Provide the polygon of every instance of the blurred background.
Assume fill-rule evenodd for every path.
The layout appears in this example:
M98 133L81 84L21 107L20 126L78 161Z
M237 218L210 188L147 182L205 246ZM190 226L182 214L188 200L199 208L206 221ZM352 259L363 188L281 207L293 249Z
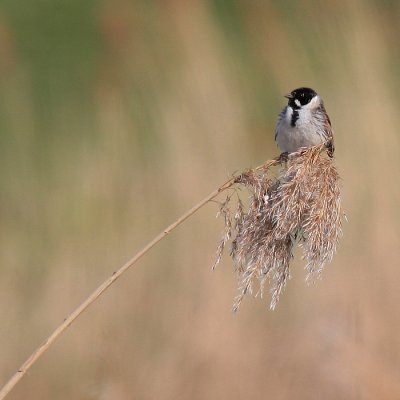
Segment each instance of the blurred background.
M155 248L122 278L61 337L8 397L14 399L400 399L400 264L399 177L400 3L393 0L316 1L266 0L151 1L137 0L50 0L30 1L1 0L0 11L0 386L61 321L100 283L171 222L221 184L233 173L259 164L279 154L274 141L275 121L285 102L283 95L298 86L311 86L322 95L335 130L336 164L343 179L343 203L348 218L337 255L315 286L306 286L304 264L298 257L293 264L292 276L275 311L268 310L269 299L247 297L237 315L230 312L237 284L228 255L214 273L210 270L224 223L215 218L218 206L210 203Z

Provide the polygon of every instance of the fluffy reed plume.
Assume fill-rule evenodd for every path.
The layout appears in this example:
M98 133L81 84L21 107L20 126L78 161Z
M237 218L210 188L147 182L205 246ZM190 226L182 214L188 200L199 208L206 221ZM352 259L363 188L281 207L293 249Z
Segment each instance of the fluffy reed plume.
M256 293L262 296L267 278L271 283L271 291L272 297L270 306L273 310L277 304L281 292L290 276L290 262L293 257L293 247L297 243L302 247L307 273L307 281L314 280L319 274L326 263L332 260L341 232L342 218L339 177L331 158L327 157L325 144L305 149L288 155L287 160L277 159L269 162L260 168L247 170L235 179L235 189L220 206L220 214L224 216L225 222L224 234L217 251L217 256L214 268L220 261L226 244L231 241L231 254L239 283L239 293L232 308L237 311L246 293L253 293L255 284L258 283ZM245 187L250 193L248 207L244 205L238 194L239 186ZM283 165L276 178L272 176L270 168L279 164Z

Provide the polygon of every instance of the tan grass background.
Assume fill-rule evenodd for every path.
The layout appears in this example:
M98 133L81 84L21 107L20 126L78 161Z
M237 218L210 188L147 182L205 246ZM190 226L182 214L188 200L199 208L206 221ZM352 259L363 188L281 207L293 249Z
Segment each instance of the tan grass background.
M40 342L96 286L158 232L238 170L257 165L278 154L272 136L277 115L284 103L283 93L305 84L321 92L335 129L337 166L343 178L344 205L348 218L337 257L323 272L323 279L313 286L306 286L302 261L296 261L287 287L275 312L268 311L269 300L247 298L236 316L230 312L236 285L229 258L214 272L210 271L223 222L215 219L217 206L209 205L158 246L77 321L10 395L10 399L336 399L400 399L399 233L399 173L400 5L394 1L223 1L58 0L35 2L3 0L0 8L0 384L4 383Z

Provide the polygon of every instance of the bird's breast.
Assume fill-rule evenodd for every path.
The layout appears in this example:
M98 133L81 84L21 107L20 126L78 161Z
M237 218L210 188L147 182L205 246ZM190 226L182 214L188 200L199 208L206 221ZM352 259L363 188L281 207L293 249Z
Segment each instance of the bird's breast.
M277 143L282 152L289 152L289 153L297 151L300 147L308 147L321 144L324 140L320 133L318 131L318 126L312 122L311 116L290 107L287 107L282 113L281 117L278 123L276 138Z

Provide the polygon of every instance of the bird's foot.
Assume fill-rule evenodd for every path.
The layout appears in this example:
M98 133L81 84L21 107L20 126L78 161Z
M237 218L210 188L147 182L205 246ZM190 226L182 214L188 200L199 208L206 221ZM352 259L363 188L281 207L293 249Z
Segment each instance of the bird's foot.
M285 152L281 153L278 157L277 161L281 164L287 163L288 159L289 152L288 154L288 152Z

